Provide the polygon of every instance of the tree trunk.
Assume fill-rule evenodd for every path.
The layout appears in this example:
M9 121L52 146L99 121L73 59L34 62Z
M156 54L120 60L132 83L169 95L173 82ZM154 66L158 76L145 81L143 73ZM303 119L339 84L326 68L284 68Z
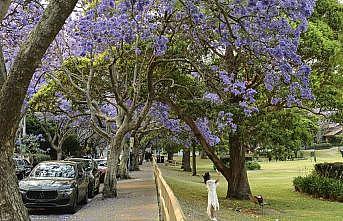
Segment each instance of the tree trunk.
M141 153L139 153L139 165L143 165L144 157L144 151L141 146Z
M30 220L21 198L13 166L11 166L12 155L14 151L14 146L13 142L15 133L17 129L21 113L22 104L25 98L30 81L44 54L50 45L72 11L78 0L51 0L38 24L30 34L27 40L21 46L20 50L15 58L7 79L1 88L0 97L0 188L0 220L6 220L25 221ZM0 10L5 10L2 6Z
M57 159L58 160L62 160L62 156L63 156L62 152L62 148L57 148L56 151L57 155L56 153Z
M121 125L118 129L110 144L110 151L107 162L108 168L107 166L107 171L105 176L103 192L103 197L108 198L118 197L117 196L117 176L118 168L119 156L122 149L122 145L127 129L128 124L127 120L124 120Z
M174 161L173 160L174 153L170 151L169 150L167 154L168 162L170 161Z
M62 144L58 143L60 144L57 145L53 143L50 143L51 147L55 150L53 151L56 151L56 160L62 160L63 153L62 148Z
M235 135L230 138L231 143L230 150L230 175L228 185L227 198L244 199L248 199L251 194L250 186L248 180L247 173L245 165L245 153L246 149L244 145L240 141L239 135Z
M19 191L17 177L16 179L15 169L12 158L12 154L8 154L4 152L1 154L0 163L0 174L1 178L0 193L0 220L5 221L30 220L28 215L27 210L24 205ZM11 147L6 147L9 148Z
M130 148L128 144L126 139L124 138L122 142L122 157L120 162L119 171L119 177L122 179L128 179L130 178L128 170L128 165L130 150Z
M120 145L121 141L119 141L120 137L115 137L111 142L110 147L110 151L107 162L108 167L105 175L103 193L103 197L108 198L109 198L117 197L117 174L118 164L120 152Z
M7 72L4 58L2 44L0 41L0 91L2 87L2 86L7 78Z
M189 172L193 171L191 170L190 161L190 149L188 148L184 148L183 155L183 170Z
M207 152L203 150L200 152L201 158L202 159L207 159L208 158L206 153Z
M196 176L197 175L196 162L196 149L194 145L192 148L192 176Z
M131 171L137 171L141 170L139 168L140 161L139 163L140 160L139 151L139 142L137 137L135 137L133 147L132 154Z

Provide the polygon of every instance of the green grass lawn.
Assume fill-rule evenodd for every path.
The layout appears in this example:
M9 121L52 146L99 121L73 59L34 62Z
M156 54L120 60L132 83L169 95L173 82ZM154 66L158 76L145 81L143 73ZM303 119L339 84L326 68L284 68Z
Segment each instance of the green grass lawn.
M252 191L254 195L262 195L268 205L265 206L263 216L261 209L253 203L246 201L229 200L225 199L227 187L226 181L223 177L217 190L221 208L218 214L219 221L240 220L255 220L304 221L343 221L343 203L326 201L321 199L316 199L309 196L294 191L292 183L293 178L297 176L302 176L311 172L314 164L313 159L308 158L307 160L290 161L282 162L261 162L262 169L258 171L249 171L248 174ZM195 221L209 220L206 213L207 199L207 191L205 185L203 184L201 175L208 171L214 174L212 163L208 160L198 160L198 176L191 176L191 173L181 171L180 167L164 166L160 166L164 177L175 193L188 220L197 220ZM317 151L317 162L335 162L342 161L342 157L337 148L331 148L333 149ZM304 155L309 157L309 151Z

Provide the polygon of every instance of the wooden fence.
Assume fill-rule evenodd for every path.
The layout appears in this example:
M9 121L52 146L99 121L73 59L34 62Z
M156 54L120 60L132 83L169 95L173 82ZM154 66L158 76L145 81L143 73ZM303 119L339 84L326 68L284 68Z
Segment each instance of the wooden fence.
M156 163L155 157L153 160L153 167L155 179L156 184L158 193L159 201L160 213L161 221L184 221L186 220L178 201L173 192L162 176L161 172Z

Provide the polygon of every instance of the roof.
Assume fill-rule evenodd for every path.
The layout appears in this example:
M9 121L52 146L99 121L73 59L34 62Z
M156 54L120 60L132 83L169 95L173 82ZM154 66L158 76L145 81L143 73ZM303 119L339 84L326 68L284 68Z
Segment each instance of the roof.
M337 126L336 126L327 130L324 135L324 137L330 137L338 135L342 133L343 133L343 127L339 125Z

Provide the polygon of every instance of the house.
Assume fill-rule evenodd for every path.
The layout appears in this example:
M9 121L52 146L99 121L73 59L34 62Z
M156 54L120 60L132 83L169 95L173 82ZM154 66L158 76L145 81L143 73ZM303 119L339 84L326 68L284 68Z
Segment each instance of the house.
M330 143L335 142L336 137L340 136L341 134L343 137L343 126L337 123L329 123L331 124L326 124L324 128L323 126L323 139L326 143Z

